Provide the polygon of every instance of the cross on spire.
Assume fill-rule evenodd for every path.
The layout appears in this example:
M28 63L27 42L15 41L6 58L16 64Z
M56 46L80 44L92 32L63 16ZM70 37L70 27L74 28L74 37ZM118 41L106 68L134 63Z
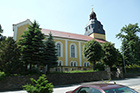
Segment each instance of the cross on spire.
M93 11L93 5L91 5L92 9L92 13Z

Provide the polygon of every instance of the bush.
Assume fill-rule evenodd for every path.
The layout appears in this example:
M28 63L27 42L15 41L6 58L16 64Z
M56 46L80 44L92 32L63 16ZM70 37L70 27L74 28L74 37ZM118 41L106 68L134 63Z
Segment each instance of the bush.
M139 68L140 70L140 66L136 64L131 64L133 65L127 65L126 68L132 68L130 69Z
M3 80L6 76L5 72L1 72L0 70L0 80Z
M80 70L73 70L75 71L63 72L66 73L79 73L92 72L97 72L99 70L84 70L86 71Z
M96 63L95 68L96 69L98 69L100 71L104 71L105 66L103 65L105 64L98 62L100 63Z
M140 73L140 66L136 64L131 64L133 65L127 65L126 68L127 72L130 73Z
M25 90L29 93L52 93L53 91L53 86L50 82L49 84L48 81L46 77L46 75L41 75L43 76L40 76L38 80L36 80L32 78L31 79L33 85L29 84L23 86L24 90Z

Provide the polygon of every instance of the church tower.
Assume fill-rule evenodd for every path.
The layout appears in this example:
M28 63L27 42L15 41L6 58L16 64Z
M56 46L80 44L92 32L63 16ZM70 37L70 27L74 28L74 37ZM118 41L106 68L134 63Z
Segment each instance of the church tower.
M104 31L103 26L100 21L98 21L96 17L96 13L92 10L91 14L90 15L89 23L87 25L85 29L85 34L84 35L90 36L96 39L106 40L105 33L105 29Z

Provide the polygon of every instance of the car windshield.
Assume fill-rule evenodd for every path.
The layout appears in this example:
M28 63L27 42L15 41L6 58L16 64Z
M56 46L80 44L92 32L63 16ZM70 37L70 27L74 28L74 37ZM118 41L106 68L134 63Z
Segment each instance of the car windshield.
M122 87L120 88L111 89L107 90L103 90L107 93L139 93L134 90L130 88L126 87Z

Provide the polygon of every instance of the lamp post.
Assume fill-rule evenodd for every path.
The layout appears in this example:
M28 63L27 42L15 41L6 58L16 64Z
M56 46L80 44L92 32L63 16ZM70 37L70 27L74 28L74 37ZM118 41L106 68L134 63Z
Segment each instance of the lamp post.
M130 48L129 46L127 49L126 49L122 52L123 54L123 60L124 68L124 72L127 73L126 69L124 56L124 52Z
M124 51L123 54L123 60L124 68L124 72L127 73L126 70L125 62L124 55Z

